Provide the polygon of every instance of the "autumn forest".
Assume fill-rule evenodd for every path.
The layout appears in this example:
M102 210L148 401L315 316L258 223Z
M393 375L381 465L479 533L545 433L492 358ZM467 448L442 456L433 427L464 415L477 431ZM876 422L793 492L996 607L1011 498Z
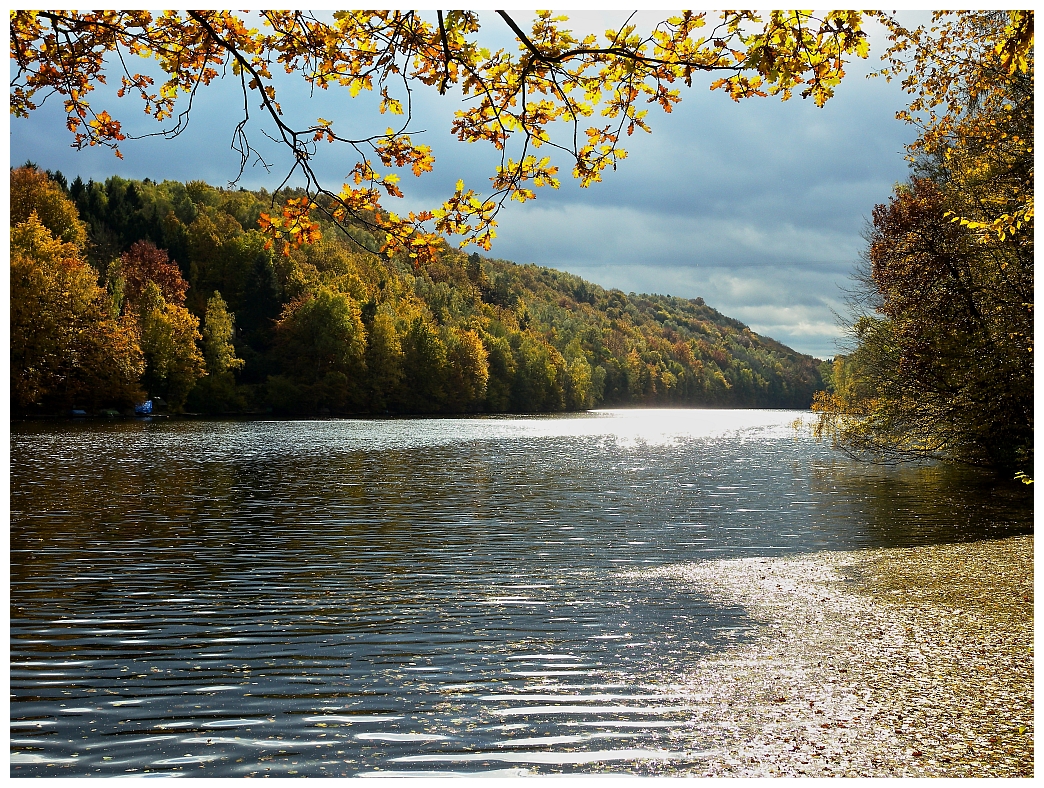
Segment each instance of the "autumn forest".
M27 166L12 171L12 391L14 407L24 413L56 412L72 408L125 410L149 396L176 413L274 412L280 414L549 412L607 405L667 405L807 407L822 383L817 361L759 335L698 300L629 294L599 287L567 273L444 249L435 262L422 265L378 252L379 245L362 226L343 229L327 224L315 242L280 253L257 228L261 213L296 195L218 189L203 183L131 181L116 177L87 183Z
M10 12L10 192L9 658L10 776L386 777L627 775L656 777L1031 777L1034 773L1034 15L1032 11L611 11L267 10L14 10ZM772 333L829 360L802 354L758 332ZM805 105L745 113L774 99Z

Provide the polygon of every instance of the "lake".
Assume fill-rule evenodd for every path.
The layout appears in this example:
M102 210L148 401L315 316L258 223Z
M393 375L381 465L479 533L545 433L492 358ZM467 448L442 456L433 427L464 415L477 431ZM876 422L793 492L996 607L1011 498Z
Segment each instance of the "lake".
M1022 489L976 473L929 467L868 468L813 440L798 423L810 414L790 411L622 410L560 416L447 419L276 421L81 421L11 424L11 776L184 774L194 776L612 772L680 775L714 744L695 736L683 676L702 660L742 643L754 624L742 608L724 607L648 570L674 563L998 538L1032 531L1032 502Z

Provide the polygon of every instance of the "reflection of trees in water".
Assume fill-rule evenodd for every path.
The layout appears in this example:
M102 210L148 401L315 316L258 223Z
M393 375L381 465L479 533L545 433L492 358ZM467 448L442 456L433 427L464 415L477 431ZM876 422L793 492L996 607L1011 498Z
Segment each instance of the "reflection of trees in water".
M190 462L147 455L147 442L139 434L149 426L141 423L89 426L91 436L106 432L104 449L75 454L76 438L65 425L52 435L45 424L30 432L38 441L54 443L56 454L68 455L70 443L75 456L61 459L61 471L40 466L52 453L35 448L28 451L12 450L12 519L11 538L13 582L35 580L38 602L72 596L94 598L101 605L114 583L103 579L65 583L60 580L75 575L119 573L124 578L114 585L121 586L128 575L146 574L149 587L157 593L192 591L217 578L221 569L206 558L219 555L224 562L235 558L238 540L228 538L224 525L236 516L238 508L235 468L222 463ZM192 572L178 572L175 568L191 566ZM163 570L153 563L162 555Z
M831 519L844 518L863 523L864 532L851 534L861 547L886 547L971 541L1032 532L1032 494L1025 485L1000 479L994 475L973 469L933 464L888 466L871 466L844 460L809 464L810 490Z
M118 571L158 591L184 595L201 585L221 588L265 564L267 582L291 583L307 595L326 595L332 585L374 587L408 597L419 573L459 576L479 572L528 571L546 564L537 551L550 550L573 566L604 566L608 556L678 560L704 545L751 549L763 544L797 550L858 548L959 541L1028 532L1032 527L1031 499L1024 487L973 471L933 466L884 468L864 466L806 448L722 440L630 450L596 437L511 439L375 450L364 442L353 449L351 432L334 451L321 442L310 447L307 429L288 444L268 445L265 430L228 431L209 423L151 424L84 425L84 436L66 424L19 426L12 451L12 579L60 578L97 567L100 573ZM49 584L52 594L111 594L105 581ZM716 477L747 486L733 498L712 497ZM698 524L699 545L674 545L690 541Z

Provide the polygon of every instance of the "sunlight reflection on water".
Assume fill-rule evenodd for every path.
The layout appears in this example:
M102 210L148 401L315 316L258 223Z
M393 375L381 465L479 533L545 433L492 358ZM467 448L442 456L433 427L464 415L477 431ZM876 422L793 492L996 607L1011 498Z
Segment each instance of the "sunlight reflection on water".
M753 626L743 610L633 570L676 562L979 538L1030 529L1031 511L1016 490L936 468L866 470L792 426L810 414L784 411L619 410L549 417L315 421L38 423L11 426L11 693L12 776L179 774L206 776L458 773L512 774L603 770L639 774L682 773L714 749L691 734L693 715L714 714L681 681L700 660L743 641Z

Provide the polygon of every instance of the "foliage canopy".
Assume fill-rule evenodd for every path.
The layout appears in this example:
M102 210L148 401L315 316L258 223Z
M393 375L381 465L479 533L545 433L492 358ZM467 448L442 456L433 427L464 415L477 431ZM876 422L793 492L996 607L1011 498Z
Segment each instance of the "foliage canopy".
M415 11L338 11L331 16L303 11L263 11L253 15L219 11L94 11L11 11L11 54L16 66L11 85L11 112L24 117L52 94L62 98L76 147L105 145L117 152L126 138L121 121L107 109L93 106L91 93L114 71L120 76L119 97L136 97L155 120L174 123L160 133L172 137L185 128L195 93L230 70L243 89L243 114L232 139L243 166L260 158L247 135L251 107L258 105L274 126L274 135L292 152L294 164L287 175L304 174L307 193L260 219L263 230L284 240L285 249L319 237L310 213L317 208L338 223L362 223L380 240L380 250L428 263L438 255L438 234L457 235L488 250L495 231L495 216L506 200L533 200L536 187L558 187L561 161L583 187L592 184L627 155L620 141L637 130L650 131L647 105L669 112L681 99L680 88L702 72L716 77L710 87L727 91L735 99L773 94L788 99L796 89L822 106L844 75L846 57L867 57L868 41L858 12L773 11L764 16L750 11L680 12L641 32L630 18L617 29L578 37L566 27L567 17L541 10L526 31L505 11L496 12L516 38L517 51L482 47L479 15L472 11L437 11L434 18ZM414 141L413 93L421 89L459 92L464 107L456 112L451 129L461 141L490 143L501 155L486 196L460 182L442 206L401 217L384 209L382 200L402 195L396 170L407 169L418 176L432 169L435 159L432 148ZM312 89L342 88L351 99L366 91L380 95L379 113L392 119L393 125L354 137L327 119L287 119L280 107L273 70L299 75ZM356 156L348 182L336 193L320 183L311 164L321 143L339 143ZM135 57L155 60L161 79L133 70ZM187 96L189 105L179 112L178 99Z
M566 273L471 255L444 246L435 261L416 271L405 254L388 259L364 225L349 226L354 243L334 224L320 219L321 235L315 242L281 256L266 248L257 218L263 204L298 198L297 191L276 195L213 188L202 183L128 181L114 176L103 183L73 181L61 198L75 204L67 213L88 228L87 262L75 253L100 311L129 328L140 362L134 381L172 406L199 412L359 413L532 412L631 404L807 407L821 380L814 360L757 334L696 300L609 291ZM25 314L16 336L32 334L31 313L41 307L20 290L12 290L12 313ZM47 409L50 400L29 396L15 399L20 410ZM126 399L98 389L94 402L126 406ZM20 361L12 365L14 386L32 374ZM11 179L28 177L16 169Z

